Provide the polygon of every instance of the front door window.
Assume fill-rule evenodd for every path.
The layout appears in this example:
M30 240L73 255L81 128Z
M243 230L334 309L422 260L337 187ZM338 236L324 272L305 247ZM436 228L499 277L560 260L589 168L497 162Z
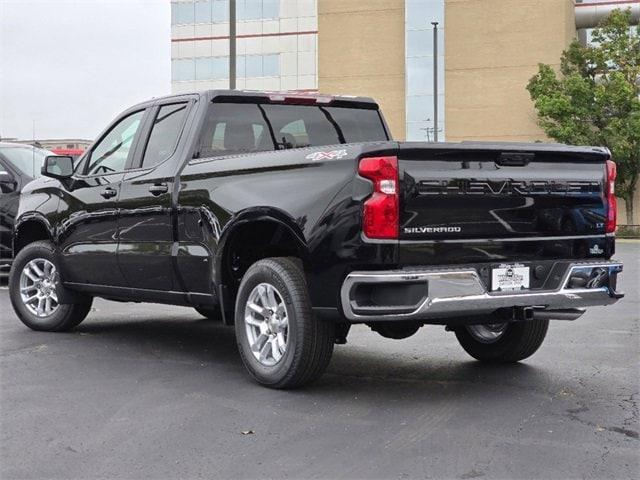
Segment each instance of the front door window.
M124 171L128 160L135 137L140 128L141 122L144 114L144 110L129 115L116 124L109 132L92 150L89 160L86 172L87 175L94 175L105 174Z

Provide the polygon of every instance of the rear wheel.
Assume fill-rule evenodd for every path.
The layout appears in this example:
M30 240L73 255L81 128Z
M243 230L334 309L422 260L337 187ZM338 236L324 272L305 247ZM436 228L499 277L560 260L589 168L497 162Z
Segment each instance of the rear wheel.
M273 388L293 388L309 383L321 376L330 361L335 337L335 325L330 322L319 321L313 316L308 296L304 274L292 258L268 258L255 263L246 271L240 286L236 302L235 327L237 343L244 365L255 380L264 385Z
M59 273L54 255L54 247L49 241L39 241L30 244L23 248L16 257L11 268L9 283L9 292L12 305L20 320L31 329L45 331L63 331L71 329L81 323L90 311L92 301L92 297L83 297L79 303L69 304L59 304L58 291Z
M529 321L493 324L471 325L457 328L455 332L457 339L466 352L473 357L483 362L507 363L520 361L534 354L544 341L548 328L548 320L534 320Z

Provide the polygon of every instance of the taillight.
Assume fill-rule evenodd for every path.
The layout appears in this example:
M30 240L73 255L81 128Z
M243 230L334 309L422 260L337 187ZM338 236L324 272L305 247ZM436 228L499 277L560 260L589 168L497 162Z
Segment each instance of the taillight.
M397 239L399 234L399 189L398 159L394 156L378 157L364 158L360 160L358 171L359 175L374 182L373 193L363 204L363 232L366 237L374 239Z
M606 195L605 195L607 203L607 218L605 230L606 233L614 233L617 226L617 201L615 195L615 181L617 173L616 164L611 160L607 160L606 163Z

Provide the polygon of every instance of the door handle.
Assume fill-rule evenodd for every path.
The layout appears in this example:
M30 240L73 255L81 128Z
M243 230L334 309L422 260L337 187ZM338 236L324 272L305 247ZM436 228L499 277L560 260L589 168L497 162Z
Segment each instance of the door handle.
M110 187L106 187L100 194L101 196L106 199L111 198L117 195L117 191L114 189Z
M168 192L168 186L164 183L160 184L155 184L150 186L149 188L149 192L156 196Z

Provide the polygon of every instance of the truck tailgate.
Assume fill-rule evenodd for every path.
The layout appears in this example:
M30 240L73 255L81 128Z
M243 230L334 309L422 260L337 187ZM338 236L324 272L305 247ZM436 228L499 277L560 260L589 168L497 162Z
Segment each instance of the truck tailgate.
M606 255L604 241L607 208L605 193L605 163L610 154L604 149L571 147L542 144L538 145L498 144L435 144L401 143L398 155L402 194L400 209L400 262L405 263L433 263L426 257L444 252L457 262L492 258L499 261L518 256L518 252L541 259L547 256L542 250L563 245L567 248L549 252L548 257L563 258L587 257L598 237L602 237L601 247L591 251ZM575 250L575 240L583 241L579 252Z

